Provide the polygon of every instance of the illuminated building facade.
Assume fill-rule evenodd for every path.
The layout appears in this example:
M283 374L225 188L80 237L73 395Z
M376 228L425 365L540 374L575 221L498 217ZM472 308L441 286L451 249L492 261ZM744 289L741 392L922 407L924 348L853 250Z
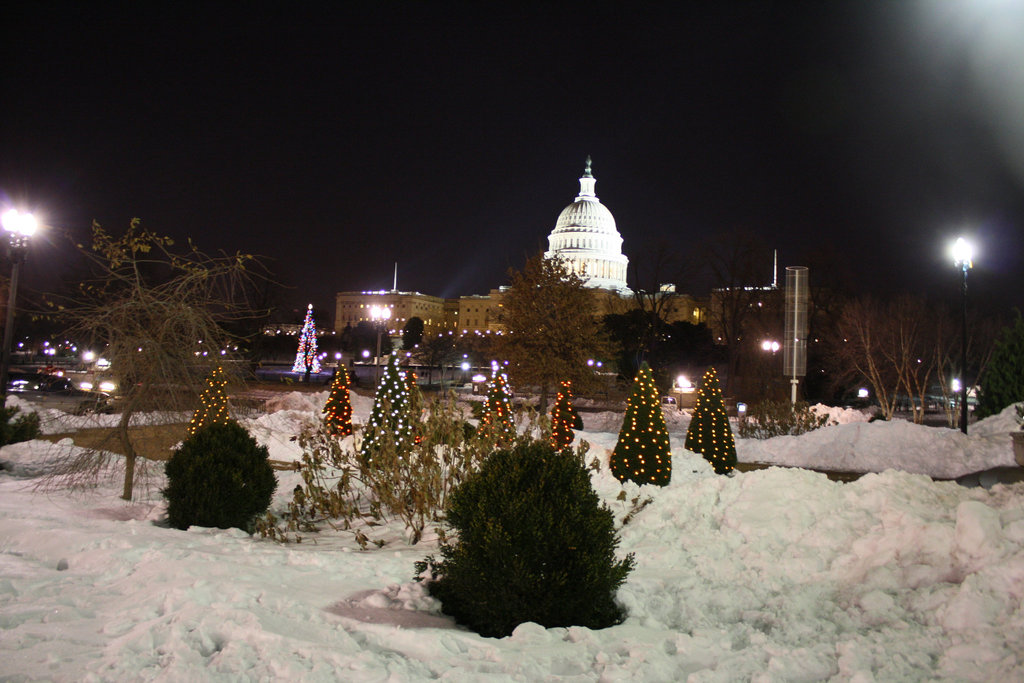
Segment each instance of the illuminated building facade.
M579 178L580 192L573 202L562 210L548 238L549 249L545 253L546 258L560 257L585 281L585 286L593 290L594 312L597 316L624 312L636 306L632 292L626 285L628 259L622 252L623 239L618 231L614 217L596 196L591 160L588 156L583 175ZM392 310L387 324L391 334L399 335L410 318L417 317L423 320L425 333L490 334L505 331L501 321L502 298L507 287L499 287L484 295L468 295L446 299L416 292L389 290L362 292L339 292L336 296L335 331L339 333L349 326L355 327L360 321L371 321L371 306L386 306ZM693 323L704 322L705 308L689 295L676 294L674 285L664 285L657 296L671 297L665 310L668 322L683 320Z

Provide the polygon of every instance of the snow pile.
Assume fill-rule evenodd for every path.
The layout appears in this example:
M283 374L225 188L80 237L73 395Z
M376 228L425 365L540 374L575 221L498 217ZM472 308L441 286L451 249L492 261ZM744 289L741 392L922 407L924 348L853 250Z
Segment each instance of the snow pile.
M847 424L855 422L867 422L871 420L872 415L872 411L863 411L858 409L828 406L819 403L809 407L811 411L818 416L824 415L828 417L828 424Z
M1015 466L1009 430L1015 428L1014 411L1012 405L1001 413L971 426L969 436L948 428L922 426L900 420L868 422L852 422L821 428L797 437L781 436L764 441L737 439L737 454L740 461L856 473L881 472L889 468L911 473L926 474L935 478L950 479L993 468Z
M192 529L186 533L164 527L159 478L135 504L120 501L115 483L77 494L32 492L57 446L39 441L0 448L0 679L133 680L553 680L731 681L736 680L1024 680L1024 484L971 489L890 468L907 466L949 473L958 462L991 462L999 445L1010 451L1004 423L985 421L966 438L958 432L896 422L846 423L796 437L739 443L740 452L836 467L872 461L886 471L843 484L807 470L777 468L717 477L703 459L685 451L673 433L673 480L668 488L622 486L605 469L593 475L595 488L620 520L638 510L621 530L620 553L635 552L637 567L618 593L629 615L622 625L598 631L522 624L508 639L484 639L453 624L421 586L412 581L413 563L438 549L432 533L416 546L406 545L400 524L366 530L387 542L380 550L360 551L350 532L326 531L289 546L252 538L236 530ZM296 430L319 415L322 396L309 410L287 408L245 422L277 459L297 458ZM599 432L584 414L592 456L606 462L621 423ZM274 507L284 507L300 475L280 471ZM357 413L365 421L369 400L357 400Z

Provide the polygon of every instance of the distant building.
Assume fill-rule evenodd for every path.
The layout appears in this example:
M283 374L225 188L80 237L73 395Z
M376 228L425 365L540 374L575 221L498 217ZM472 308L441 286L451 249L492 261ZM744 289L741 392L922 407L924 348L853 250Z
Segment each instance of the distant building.
M637 305L626 282L628 259L622 252L623 241L613 216L595 194L596 180L592 173L592 162L588 156L583 175L579 178L580 192L573 202L561 211L548 238L549 249L545 253L546 258L559 257L594 290L594 315L626 312ZM371 306L386 306L392 310L387 325L390 334L399 335L411 317L423 319L425 333L487 334L504 332L504 326L501 322L502 299L508 287L500 287L482 295L468 295L446 299L416 292L389 290L361 292L339 292L336 296L335 330L339 333L349 326L354 327L361 321L372 321ZM657 296L671 297L664 311L669 322L683 320L693 323L705 322L705 307L691 296L675 293L675 285L663 285Z
M600 201L595 193L596 180L591 171L592 161L588 155L583 176L579 177L580 191L574 202L562 210L548 239L550 249L544 254L547 259L557 257L565 260L573 271L584 279L587 287L614 291L622 296L627 296L631 293L626 282L628 259L622 252L623 239L618 231L613 215Z
M371 311L373 305L390 308L390 317L387 323L389 329L397 333L402 331L410 318L417 317L423 321L425 333L436 333L455 329L455 320L450 319L451 306L446 305L446 299L417 292L406 292L389 290L359 292L339 292L336 297L335 330L340 332L349 326L354 327L361 321L373 322Z

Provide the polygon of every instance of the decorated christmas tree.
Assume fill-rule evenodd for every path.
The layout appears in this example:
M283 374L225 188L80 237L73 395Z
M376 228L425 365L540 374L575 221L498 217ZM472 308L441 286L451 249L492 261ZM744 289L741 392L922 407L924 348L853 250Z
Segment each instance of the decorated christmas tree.
M350 382L347 371L343 366L339 365L337 372L330 386L330 392L323 409L324 419L328 432L336 436L343 437L353 434L352 417L352 408L350 392Z
M634 381L617 443L611 456L610 465L612 473L621 481L630 480L640 484L668 485L671 477L671 454L669 437L656 386L649 365L643 362Z
M317 352L317 343L316 326L313 317L313 307L310 303L300 332L298 348L292 371L306 373L307 377L311 373L317 373L321 371L320 361Z
M227 379L221 366L216 366L205 380L206 385L200 395L200 407L196 409L187 428L188 435L194 435L198 429L206 425L215 423L226 424L230 419L228 408L228 399L226 391Z
M415 420L412 391L406 373L399 366L399 357L393 353L389 359L377 388L371 413L362 444L362 455L369 457L387 440L393 442L401 452L412 447L414 439Z
M693 414L685 442L685 448L690 451L703 454L704 458L710 462L717 474L727 474L734 468L737 461L734 437L726 413L717 374L714 368L710 368L704 375L701 381Z
M515 438L515 426L512 418L511 397L507 382L507 376L494 367L491 380L488 384L488 394L483 406L483 414L479 424L482 435L500 444L510 444Z
M551 442L554 447L559 450L567 448L572 444L574 437L574 429L582 429L582 420L574 406L570 381L562 381L560 388L550 415L552 426Z

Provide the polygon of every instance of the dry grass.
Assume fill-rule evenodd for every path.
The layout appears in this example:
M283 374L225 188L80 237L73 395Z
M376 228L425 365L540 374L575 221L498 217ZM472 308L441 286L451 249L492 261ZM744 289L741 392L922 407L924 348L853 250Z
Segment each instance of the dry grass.
M183 423L176 424L135 426L129 428L138 455L151 460L164 461L170 458L173 447L185 438L187 425ZM70 433L44 435L39 438L55 442L69 437L76 446L123 454L123 450L113 428L89 428Z

